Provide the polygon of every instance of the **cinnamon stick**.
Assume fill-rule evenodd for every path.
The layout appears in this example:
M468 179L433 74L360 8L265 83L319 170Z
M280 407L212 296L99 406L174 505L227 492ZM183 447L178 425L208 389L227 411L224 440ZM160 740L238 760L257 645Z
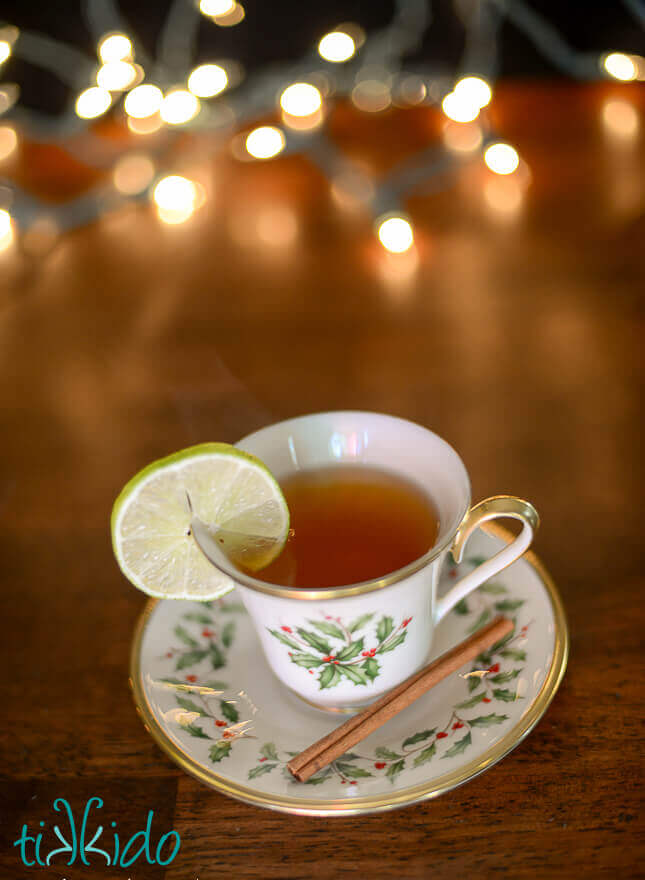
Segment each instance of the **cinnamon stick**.
M298 781L305 782L315 773L342 755L416 700L439 682L503 638L513 629L513 621L498 615L493 621L447 652L436 659L380 698L360 713L353 717L294 757L286 766Z

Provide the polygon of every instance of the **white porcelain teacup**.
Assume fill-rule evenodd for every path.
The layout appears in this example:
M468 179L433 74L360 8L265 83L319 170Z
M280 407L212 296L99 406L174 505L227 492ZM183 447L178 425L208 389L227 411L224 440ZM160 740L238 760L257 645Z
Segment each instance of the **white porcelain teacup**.
M419 485L433 500L440 522L436 543L425 555L396 572L371 581L333 588L300 589L269 584L240 572L235 576L238 592L253 621L269 665L280 681L290 690L321 709L351 711L364 706L411 675L427 661L436 625L460 599L521 556L529 546L540 520L532 504L511 496L496 496L471 507L469 476L459 456L445 441L431 431L403 419L367 412L339 411L299 417L264 428L244 438L236 445L263 460L279 481L294 472L342 463L362 464L395 472ZM436 595L440 570L449 550L459 562L467 538L480 523L498 517L511 517L522 521L522 531L510 544L466 575L441 599Z

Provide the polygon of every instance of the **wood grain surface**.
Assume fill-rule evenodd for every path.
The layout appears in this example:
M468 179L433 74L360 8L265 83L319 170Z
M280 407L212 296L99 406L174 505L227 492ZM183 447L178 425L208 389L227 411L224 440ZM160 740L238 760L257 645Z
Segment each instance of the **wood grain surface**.
M212 196L191 221L180 227L164 227L147 206L126 209L62 238L52 251L35 257L16 247L0 256L0 528L3 673L2 677L0 875L6 877L214 880L224 876L258 878L642 877L643 588L641 419L645 176L645 101L642 88L514 84L503 88L494 106L495 122L527 161L531 175L504 182L467 160L447 189L409 201L417 239L417 258L388 259L372 237L369 219L350 204L338 204L321 174L298 156L269 163L237 163L220 148L197 170ZM535 547L559 585L571 627L569 672L548 713L528 738L494 769L435 801L373 817L320 819L287 816L240 804L206 788L179 771L152 742L135 713L128 687L128 644L145 599L122 578L111 555L108 521L112 502L125 480L151 459L198 441L237 439L252 429L295 414L355 407L392 413L432 427L458 449L471 473L474 499L506 491L533 500L543 519ZM138 830L148 808L182 835L182 851L170 868L23 868L12 845L23 824L52 819L51 801L60 796L80 807L90 795L100 796L123 829ZM361 117L341 108L332 123L335 139L377 173L418 145L441 136L440 120L429 109ZM632 102L638 130L618 132L606 120L606 103L613 100Z

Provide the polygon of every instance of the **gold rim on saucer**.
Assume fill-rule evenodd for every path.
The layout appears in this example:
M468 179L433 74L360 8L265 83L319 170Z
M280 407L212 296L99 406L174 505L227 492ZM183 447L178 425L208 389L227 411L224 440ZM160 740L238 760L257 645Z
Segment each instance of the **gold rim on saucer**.
M506 735L482 755L455 770L429 782L379 796L337 800L327 799L316 800L267 794L233 782L206 769L170 739L156 720L143 689L141 671L141 649L143 637L152 612L159 600L149 599L136 625L130 658L130 683L136 708L145 728L162 750L185 771L207 785L234 798L250 804L292 814L322 816L343 815L348 816L385 811L436 797L457 787L478 775L499 761L523 741L544 714L556 693L565 673L569 652L569 637L565 613L560 595L547 569L532 551L527 551L522 558L539 576L550 600L554 621L554 645L552 661L543 685L530 707ZM499 525L488 523L480 527L486 532L509 543L515 536Z

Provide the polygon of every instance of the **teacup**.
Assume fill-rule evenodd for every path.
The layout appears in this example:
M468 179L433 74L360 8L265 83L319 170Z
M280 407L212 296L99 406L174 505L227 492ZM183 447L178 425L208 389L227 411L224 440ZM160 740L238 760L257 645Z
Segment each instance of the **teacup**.
M238 571L235 576L238 592L255 625L266 659L277 678L292 692L320 709L350 712L370 703L420 668L428 659L435 627L452 607L470 592L516 560L528 549L540 519L530 503L511 496L496 496L471 507L470 482L465 466L450 445L430 430L400 418L368 412L339 411L309 415L285 421L260 430L240 440L237 446L263 460L279 481L298 470L315 469L340 463L350 463L393 471L419 485L433 500L441 522L436 543L426 554L401 569L374 580L332 588L295 588L270 584ZM437 595L438 576L449 551L459 563L469 535L482 523L501 516L521 520L522 530L510 544L462 578L441 599Z

